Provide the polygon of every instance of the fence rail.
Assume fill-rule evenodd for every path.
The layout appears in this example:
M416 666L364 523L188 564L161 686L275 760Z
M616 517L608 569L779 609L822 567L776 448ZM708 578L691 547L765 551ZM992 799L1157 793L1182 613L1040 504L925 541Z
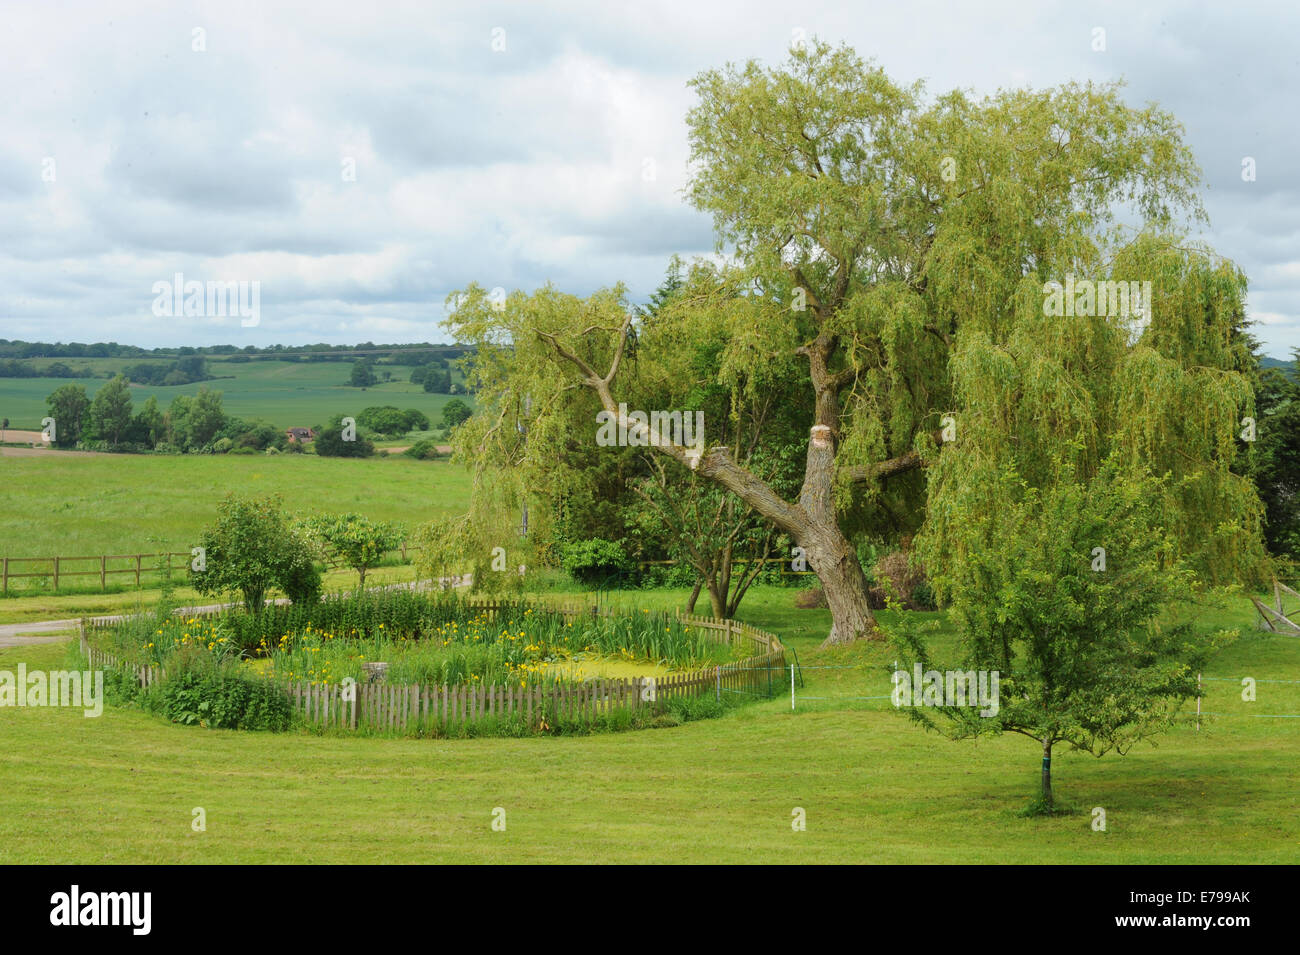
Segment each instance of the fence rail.
M153 560L165 560L168 572L172 569L172 557L183 557L182 568L191 558L191 552L164 552L161 553L87 556L59 556L36 558L0 557L0 593L8 593L10 579L33 578L52 578L54 589L58 588L60 579L70 577L99 576L101 589L106 587L108 576L128 574L134 575L136 586L140 584L142 572L152 571L153 567L142 564L146 558ZM18 573L12 568L32 564L46 565L46 569L28 573ZM68 569L68 564L77 567L79 563L90 562L98 564L97 568L88 570ZM110 567L108 561L124 561L133 562L133 566L121 567Z
M579 684L540 686L358 683L351 687L298 681L282 681L295 711L314 727L347 730L446 731L490 717L522 718L531 729L539 729L557 719L595 719L619 710L633 712L676 697L731 694L772 695L774 672L785 672L785 649L775 635L738 621L678 613L681 622L710 632L715 642L736 646L751 645L758 653L743 660L665 677L599 678ZM165 680L165 670L155 666L127 666L91 644L89 635L118 621L101 617L81 620L81 645L93 668L109 667L131 671L143 688ZM597 607L545 606L546 610L565 616L613 616ZM494 619L502 609L517 609L517 605L486 601L469 601L469 607ZM225 611L207 611L191 615L202 618L218 616Z
M192 558L192 552L159 552L157 553L84 556L61 556L24 558L0 557L0 594L8 594L10 579L35 578L52 578L53 589L57 590L61 579L72 577L99 577L101 590L106 589L108 578L117 575L134 575L134 584L139 587L142 575L156 571L153 562L164 561L168 575L175 569L184 569ZM340 558L330 558L321 562L330 570L336 570L347 566ZM400 553L403 563L407 560L406 543L384 554ZM17 572L14 567L26 567L34 564L42 567L32 572ZM128 566L110 566L110 562L128 561ZM98 565L88 569L74 569L87 563ZM173 558L184 558L174 565Z

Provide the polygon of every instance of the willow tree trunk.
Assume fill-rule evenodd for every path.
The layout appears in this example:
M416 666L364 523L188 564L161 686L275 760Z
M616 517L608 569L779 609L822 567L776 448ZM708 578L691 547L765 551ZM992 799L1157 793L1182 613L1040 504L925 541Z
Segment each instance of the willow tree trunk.
M828 527L810 525L805 533L796 536L797 544L803 548L809 563L821 583L832 618L832 628L824 644L831 645L848 643L863 637L870 638L879 637L879 632L869 603L867 580L854 550L838 526L833 524Z

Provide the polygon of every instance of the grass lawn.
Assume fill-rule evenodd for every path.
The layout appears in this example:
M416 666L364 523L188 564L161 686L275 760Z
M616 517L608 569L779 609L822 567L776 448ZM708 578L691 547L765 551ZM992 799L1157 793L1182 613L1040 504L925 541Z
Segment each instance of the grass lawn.
M1035 820L1017 816L1037 785L1038 752L1021 737L955 744L914 727L886 703L846 699L887 689L890 652L880 644L818 650L829 621L824 611L794 611L791 590L760 587L744 603L741 617L780 633L805 667L804 699L792 714L788 697L740 708L723 717L666 729L586 737L434 741L212 731L168 725L142 712L109 708L98 720L60 709L0 709L0 862L653 862L1280 863L1300 860L1300 720L1255 718L1254 714L1300 713L1300 684L1264 684L1265 679L1300 680L1300 641L1254 633L1245 601L1189 609L1206 626L1231 622L1246 629L1206 676L1260 679L1258 702L1241 703L1236 682L1207 682L1206 710L1223 714L1116 758L1061 753L1054 766L1058 798L1079 808L1077 815ZM0 650L0 669L63 665L63 645ZM681 591L616 594L617 601L648 607L680 605ZM1089 824L1093 806L1107 809L1108 832L1093 832ZM190 830L194 807L207 811L207 832ZM507 831L491 831L493 808L506 809ZM807 812L807 832L791 831L793 808ZM942 631L935 642L951 646L952 635Z
M228 493L283 495L288 509L297 515L356 510L374 519L402 521L410 530L440 514L467 511L471 477L464 467L445 461L418 461L402 456L368 459L321 458L314 455L107 455L75 457L49 452L48 457L0 458L0 557L84 556L187 551L196 544L199 531L215 519L217 503ZM92 579L80 578L79 587Z

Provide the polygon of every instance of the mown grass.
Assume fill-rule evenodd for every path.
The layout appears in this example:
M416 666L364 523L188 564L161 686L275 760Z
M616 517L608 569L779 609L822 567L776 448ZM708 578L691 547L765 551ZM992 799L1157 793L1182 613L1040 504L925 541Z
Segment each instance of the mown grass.
M805 666L804 700L792 714L788 697L758 703L675 728L583 737L451 740L352 739L304 734L243 733L172 726L142 712L110 710L97 721L63 710L0 709L0 862L423 862L628 862L1295 863L1300 854L1300 719L1255 719L1254 713L1300 713L1295 685L1262 683L1264 678L1300 680L1300 641L1253 633L1245 601L1198 608L1207 625L1240 624L1246 635L1220 657L1206 676L1261 679L1258 703L1241 703L1236 683L1208 683L1206 710L1222 712L1197 730L1180 728L1124 757L1062 753L1054 763L1058 797L1082 811L1074 815L1028 820L1017 815L1035 791L1039 761L1031 743L1017 737L956 744L918 729L886 704L850 700L890 657L880 644L819 650L828 622L825 611L794 611L789 590L761 587L744 603L742 617L781 634ZM61 665L66 649L51 645L0 651L0 668ZM621 593L613 598L651 609L681 604L682 592ZM1092 832L1090 810L1106 808L1107 832ZM207 832L191 831L192 808L207 813ZM793 808L807 812L807 832L791 831ZM495 806L507 810L506 832L490 828Z

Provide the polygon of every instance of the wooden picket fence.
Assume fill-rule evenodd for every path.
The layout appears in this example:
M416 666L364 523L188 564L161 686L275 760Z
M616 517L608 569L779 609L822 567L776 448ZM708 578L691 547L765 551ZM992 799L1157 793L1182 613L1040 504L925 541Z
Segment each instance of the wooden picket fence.
M621 710L635 712L673 698L713 694L719 700L726 695L770 696L786 666L784 647L775 635L735 620L677 614L682 623L710 632L716 641L730 645L750 645L757 651L753 657L666 677L638 677L630 679L593 679L580 684L541 686L391 684L380 682L344 685L293 681L283 683L294 709L311 726L323 729L389 731L407 733L446 733L488 718L521 720L531 730L541 730L558 722L592 721ZM92 668L124 668L115 658L92 645L88 635L115 622L110 618L85 618L81 625L81 643ZM164 680L165 671L155 666L129 667L143 688ZM554 606L544 609L564 615L611 615L595 607L582 608ZM493 619L501 609L516 607L489 601L472 601L469 606ZM194 617L218 616L222 611L208 611Z

